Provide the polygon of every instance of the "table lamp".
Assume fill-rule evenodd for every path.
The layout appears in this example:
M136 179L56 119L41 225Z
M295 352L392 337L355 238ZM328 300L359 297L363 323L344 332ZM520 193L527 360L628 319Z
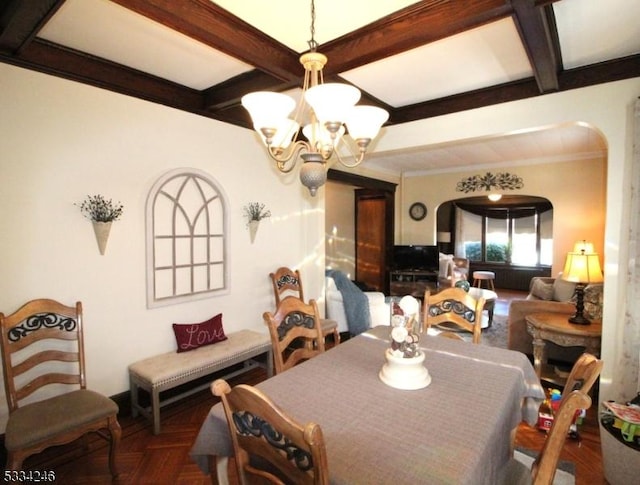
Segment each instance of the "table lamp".
M571 323L583 325L589 325L591 322L583 315L584 307L584 290L586 285L592 283L598 283L603 281L603 276L599 261L598 254L593 252L586 253L586 247L582 246L579 252L568 252L562 276L564 280L576 283L576 313L567 320Z

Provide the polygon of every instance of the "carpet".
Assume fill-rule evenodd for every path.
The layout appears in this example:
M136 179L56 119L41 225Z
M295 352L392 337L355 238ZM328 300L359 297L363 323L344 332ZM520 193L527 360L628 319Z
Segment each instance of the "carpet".
M553 481L553 485L575 485L575 466L573 463L561 460L558 464L557 470ZM530 468L537 454L531 450L521 448L517 448L514 453L515 459Z
M491 327L482 330L482 334L481 343L487 345L506 349L508 340L507 317L506 315L502 315L494 314L494 316Z
M501 348L507 348L508 337L507 322L507 316L495 314L493 320L491 327L486 328L482 330L481 344ZM472 337L471 333L461 330L457 333L466 341L472 342Z

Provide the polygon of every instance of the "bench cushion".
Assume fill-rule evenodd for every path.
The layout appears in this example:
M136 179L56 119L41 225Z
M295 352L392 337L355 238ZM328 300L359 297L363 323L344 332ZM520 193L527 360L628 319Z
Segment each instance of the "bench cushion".
M250 330L241 330L227 335L227 339L214 345L204 346L188 352L169 352L151 357L129 365L129 372L140 381L146 383L152 387L165 387L170 388L223 368L243 359L244 354L255 355L257 349L269 350L271 346L269 335Z

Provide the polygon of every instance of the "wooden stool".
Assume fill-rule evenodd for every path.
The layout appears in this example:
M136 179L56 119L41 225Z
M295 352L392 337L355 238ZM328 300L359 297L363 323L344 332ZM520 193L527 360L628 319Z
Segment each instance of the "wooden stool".
M492 289L490 290L495 291L494 282L495 277L495 273L491 271L474 271L473 274L474 282L473 280L473 285L479 288L481 288L483 280L487 281L487 289Z

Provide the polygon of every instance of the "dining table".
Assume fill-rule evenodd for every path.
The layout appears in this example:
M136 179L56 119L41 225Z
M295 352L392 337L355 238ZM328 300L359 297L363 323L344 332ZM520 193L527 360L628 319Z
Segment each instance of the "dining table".
M446 484L491 484L496 482L502 468L512 455L515 430L522 421L535 425L539 404L544 400L544 391L529 359L520 352L423 334L418 344L425 355L424 364L431 378L429 385L420 389L404 390L386 385L379 376L390 341L388 326L378 326L282 373L261 382L256 386L299 423L315 422L321 426L326 442L330 484L398 484L421 483ZM234 454L222 403L216 403L203 422L189 455L204 473L211 473L211 466L218 463L217 479L220 484L226 481L226 458ZM216 471L211 476L215 484Z

